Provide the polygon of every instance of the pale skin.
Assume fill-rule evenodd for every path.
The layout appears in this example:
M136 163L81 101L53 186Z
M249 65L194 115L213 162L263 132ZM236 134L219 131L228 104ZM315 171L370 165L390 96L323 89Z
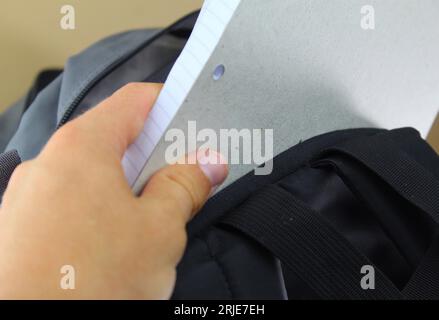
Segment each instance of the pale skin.
M227 166L223 164L176 164L165 167L153 176L139 197L133 195L122 170L121 159L126 149L137 137L161 88L160 84L142 84L138 83L125 86L95 108L64 126L54 134L38 157L19 166L15 171L7 188L0 211L0 299L168 299L172 293L176 278L176 267L183 254L187 242L186 224L204 204L214 188L223 182L227 175ZM63 290L60 285L61 269L66 264L75 268L75 290Z

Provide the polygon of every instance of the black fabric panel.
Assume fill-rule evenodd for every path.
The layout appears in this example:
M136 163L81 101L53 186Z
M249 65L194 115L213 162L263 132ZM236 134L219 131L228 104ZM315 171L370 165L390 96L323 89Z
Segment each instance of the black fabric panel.
M173 61L162 67L154 73L146 78L144 81L144 82L159 83L164 83L166 80L175 62L176 61Z
M318 160L319 168L304 168L282 181L281 185L304 201L327 218L335 228L357 248L362 252L402 290L418 267L437 230L437 226L429 216L404 199L383 181L378 178L371 170L352 159L346 156L332 154L326 154L326 159ZM439 166L438 158L435 152L422 140L417 132L412 129L406 128L385 132L386 136L390 137L394 148L401 148L404 152L404 158L409 157L411 163L416 167L421 163L422 169L435 174ZM288 292L294 292L295 277L287 274L285 278L291 280L292 284L287 283ZM423 185L419 179L409 181ZM357 146L362 147L368 144L358 142ZM393 149L392 154L397 157L397 152ZM390 166L396 166L393 160ZM372 147L371 152L375 154Z
M324 149L347 140L348 139L365 135L371 135L385 131L378 129L353 129L337 131L320 135L299 144L289 149L275 157L273 161L273 171L270 175L262 176L256 176L252 171L211 198L196 217L189 223L188 228L189 237L195 236L213 224L227 212L237 207L248 198L251 194L256 192L268 184L274 183L291 174L308 163L314 157Z
M412 267L398 249L394 242L390 239L380 223L366 205L357 198L335 172L330 168L317 168L305 167L280 181L279 185L307 204L327 219L329 223L355 247L363 253L401 289L405 284L413 271ZM294 276L285 276L293 282L287 286L291 295L296 293Z
M418 161L413 160L420 157L415 155L411 156L396 146L394 140L386 132L372 137L353 139L344 144L326 150L323 154L327 154L339 152L352 157L360 162L392 187L397 192L408 201L430 215L439 224L439 179L428 169L420 165ZM437 158L437 165L439 162L439 158L436 154L433 159Z
M395 145L397 147L402 150L411 157L412 160L415 161L422 166L431 173L439 180L439 156L435 150L420 136L419 132L412 128L402 128L389 131L387 133L389 137Z
M268 252L243 235L233 230L224 230L217 228L208 229L204 234L191 239L182 261L177 270L177 283L172 299L286 299L287 297L279 261Z
M326 163L335 167L338 173L356 196L359 202L369 211L369 215L383 231L404 260L393 260L383 254L380 265L382 270L386 270L389 277L393 279L400 289L403 288L428 248L436 232L437 226L430 216L417 208L403 198L385 183L378 178L371 172L365 169L362 165L344 157L337 155L333 155L328 159L321 163L321 165ZM383 249L382 242L379 242L380 248ZM370 233L369 237L373 237L374 233ZM404 276L401 272L406 269ZM402 268L405 264L408 268Z
M426 227L422 227L424 218L417 219L412 228L420 227L425 233L420 238L420 244L412 244L416 250L401 250L400 241L391 235L380 219L377 219L376 212L360 197L361 191L352 188L347 179L333 166L314 168L309 165L321 154L321 151L360 137L369 137L384 133L395 142L395 146L402 149L410 159L411 165L420 165L434 176L439 176L439 167L436 153L422 140L414 129L404 129L389 131L373 129L356 129L335 132L316 137L293 147L275 158L273 174L266 176L256 176L250 173L210 199L201 212L188 226L189 242L187 251L178 269L176 297L200 297L199 292L205 292L204 298L227 297L237 298L236 291L241 287L238 281L230 281L230 275L246 269L244 265L237 268L234 262L244 256L239 248L242 240L239 235L233 235L235 241L227 244L228 236L223 239L224 244L215 237L211 238L209 230L217 230L213 226L229 212L237 209L253 195L269 184L277 183L281 180L280 186L306 203L325 218L330 226L342 236L356 250L362 252L367 261L376 266L383 280L388 276L395 285L387 297L391 296L406 284L409 278L431 279L434 272L428 273L429 268L418 264L419 260L425 261L423 254L427 247L432 231L427 219ZM321 292L309 286L309 282L298 277L293 267L283 264L282 267L289 298L308 299L318 298ZM215 255L214 278L208 269L198 265L194 257L200 254L197 242L204 238L204 250L211 252L228 252L225 256L230 256L230 261L225 263ZM255 272L252 276L261 278L262 272L259 266L265 258L261 256L256 259L247 259ZM204 284L218 281L223 284L218 287L207 285L192 292L188 284L194 280L201 280ZM382 189L382 182L377 195L382 192L384 198L391 190ZM227 286L224 285L224 277L220 277L219 269L223 270L222 275L227 274ZM412 275L415 269L428 271ZM205 251L203 256L212 264L212 258L208 259ZM418 297L429 294L417 292ZM396 201L401 201L401 198L390 198ZM413 218L418 214L419 210L413 213ZM389 280L387 288L393 287ZM218 260L222 267L218 268ZM216 288L222 288L219 293ZM214 244L220 242L219 246Z
M408 283L403 292L406 296L412 299L423 300L438 300L439 298L439 236L437 236L413 276Z
M384 131L377 129L352 129L328 133L311 139L299 144L274 158L274 166L272 174L265 176L255 176L252 172L243 177L210 199L197 216L189 223L188 228L189 241L185 254L177 269L177 281L173 299L180 299L200 298L208 299L227 298L227 292L224 288L223 278L219 272L217 263L213 263L208 253L206 244L200 243L200 237L205 237L214 224L228 212L237 207L247 199L251 194L256 192L268 184L274 183L291 174L303 166L323 149L351 138L363 135L370 135ZM251 250L262 250L263 254L256 255L253 259L247 258L249 268L242 268L244 275L243 279L248 279L251 288L271 273L265 272L259 266L271 261L275 261L271 255L267 255L264 249L242 235L236 235L231 242L225 241L232 251L234 246L241 247L243 242ZM298 295L291 295L292 298L301 298L306 299L319 297L304 283L297 279L294 283L305 289ZM254 270L257 281L244 276L247 269ZM230 262L241 258L240 249L236 255L230 255ZM285 293L285 288L280 288L276 294L283 297ZM282 276L276 267L277 278ZM239 273L240 268L233 271ZM292 282L287 279L288 284ZM289 273L285 273L288 278Z
M184 256L183 261L179 264L176 285L172 299L180 300L181 299L231 299L232 297L227 281L221 267L218 263L212 256L210 249L204 239L196 238L189 243Z
M221 222L236 228L249 236L276 255L284 265L293 270L296 275L302 279L323 299L401 299L402 296L397 288L375 267L376 286L374 290L364 290L360 284L362 275L361 267L373 264L333 228L321 215L280 187L272 184L256 194L240 207L225 217Z

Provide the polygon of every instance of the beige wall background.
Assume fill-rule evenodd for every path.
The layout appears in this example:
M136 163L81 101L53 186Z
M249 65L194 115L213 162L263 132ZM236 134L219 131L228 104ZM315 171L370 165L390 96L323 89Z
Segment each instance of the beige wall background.
M185 14L201 7L203 0L56 0L1 0L0 21L0 112L24 94L40 69L52 67L61 67L69 56L80 51L99 39L114 33L134 28L163 27L173 22ZM67 4L74 6L76 15L76 30L62 30L59 24L62 16L60 12L61 7ZM439 150L439 117L429 139L432 144Z
M1 0L0 19L0 112L23 95L31 84L38 71L46 67L61 67L69 56L80 51L96 41L108 35L129 29L167 26L185 14L200 8L203 0L52 0ZM60 26L60 20L62 16L60 12L61 7L68 4L75 8L76 18L76 30L62 30Z

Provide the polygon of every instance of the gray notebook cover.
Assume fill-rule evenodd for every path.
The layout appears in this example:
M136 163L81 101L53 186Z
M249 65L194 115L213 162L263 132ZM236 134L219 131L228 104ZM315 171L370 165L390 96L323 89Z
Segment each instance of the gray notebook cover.
M361 0L242 0L220 42L169 128L179 128L186 133L189 121L196 121L198 130L205 128L221 129L234 128L269 128L274 130L274 155L278 154L301 141L320 134L339 129L362 127L374 127L391 128L407 126L416 127L425 137L439 108L439 2L435 0L370 0L366 2L375 9L375 30L363 30L361 23L363 17L361 10L365 3ZM151 174L165 164L165 150L171 144L163 138L146 165L134 189L140 190ZM255 165L232 165L225 186L253 169ZM212 71L220 64L225 65L225 73L220 80L214 81Z

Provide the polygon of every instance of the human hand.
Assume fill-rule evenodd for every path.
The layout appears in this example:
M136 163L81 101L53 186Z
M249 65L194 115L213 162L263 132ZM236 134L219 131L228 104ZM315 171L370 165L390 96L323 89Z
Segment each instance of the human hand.
M175 282L176 266L182 256L186 242L185 225L202 206L214 187L222 183L227 175L227 166L221 164L193 165L179 164L166 167L153 176L140 197L135 197L132 193L122 170L121 159L127 147L141 131L148 113L161 89L161 84L139 84L127 85L96 107L58 130L38 157L19 166L14 173L4 196L0 214L0 298L63 299L164 299L170 297ZM64 265L73 266L75 273L75 290L63 290L60 285L61 276L60 269ZM209 158L219 156L211 150Z

